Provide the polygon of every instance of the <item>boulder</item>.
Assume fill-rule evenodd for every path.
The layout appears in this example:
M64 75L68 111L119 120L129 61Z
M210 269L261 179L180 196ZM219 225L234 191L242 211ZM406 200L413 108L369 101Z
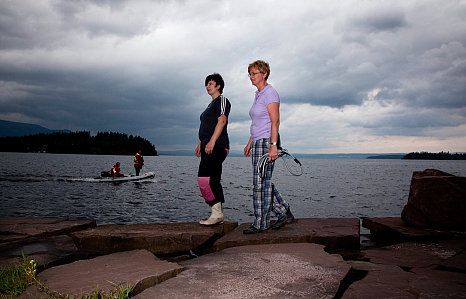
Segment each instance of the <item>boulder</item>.
M402 212L401 217L405 223L413 226L453 230L466 231L466 222L464 218L466 214L466 177L459 177L434 169L427 169L420 172L414 172L411 181L409 196L408 201Z

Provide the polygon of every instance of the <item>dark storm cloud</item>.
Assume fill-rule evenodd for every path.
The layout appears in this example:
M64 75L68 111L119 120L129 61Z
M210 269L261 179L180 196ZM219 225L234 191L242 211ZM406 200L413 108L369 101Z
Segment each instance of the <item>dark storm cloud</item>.
M226 80L225 94L233 105L230 121L231 144L240 150L248 138L249 124L248 113L255 91L247 76L247 64L259 58L269 61L272 69L270 82L279 91L283 105L282 130L295 139L301 152L314 148L333 150L373 146L362 143L350 147L343 144L353 144L352 134L358 134L358 141L397 136L431 136L431 140L443 140L443 135L453 136L448 142L463 146L466 126L466 46L466 5L464 1L396 1L392 2L362 1L290 2L272 1L265 6L261 1L94 1L0 1L0 119L36 123L48 127L74 130L113 131L142 135L158 145L172 149L190 149L197 141L196 133L200 114L210 100L203 87L205 75L219 71ZM316 128L311 136L309 128Z
M28 84L17 88L25 94L21 98L3 105L2 113L21 111L33 118L43 118L55 125L63 123L68 126L82 129L91 128L98 128L102 131L111 130L130 132L136 130L138 126L155 127L163 128L177 126L180 122L176 115L184 115L183 124L188 127L197 126L198 119L193 116L188 104L189 100L171 98L171 92L175 87L173 82L163 82L159 80L160 85L155 87L139 85L122 76L113 76L99 72L94 73L88 72L82 73L60 72L56 71L52 72L38 71L39 72L17 73L10 79Z
M377 119L364 119L354 120L351 124L377 131L380 134L395 134L408 136L413 135L422 135L422 129L432 127L455 127L461 125L464 120L460 119L461 111L458 111L452 115L451 111L445 110L425 109L421 109L417 111L411 110L400 111L392 114L388 113Z
M123 15L119 11L125 11L128 1L56 1L53 6L59 14L61 22L65 29L80 31L92 37L103 35L112 35L120 37L129 37L141 34L147 33L149 24L147 19L136 14L136 12ZM93 11L88 18L81 18L80 15L90 10L90 6Z
M157 18L155 17L150 19L140 16L137 11L127 14L121 14L127 3L126 1L54 1L49 3L42 1L35 2L31 5L3 1L5 2L0 2L0 49L6 49L51 48L61 47L66 44L70 36L83 34L91 38L104 35L126 38L147 33L150 24L155 25Z
M407 26L407 23L405 15L403 11L397 9L393 10L382 10L373 9L364 12L364 14L353 18L349 20L349 25L359 29L367 33L376 33L382 31L395 31L404 27Z
M466 107L466 84L462 84L466 81L466 49L463 44L456 42L447 43L442 45L438 48L426 51L418 56L412 55L408 57L401 63L397 64L397 68L392 70L394 75L385 77L381 83L386 86L380 93L379 98L383 100L393 100L402 102L407 106L414 108L424 107L443 108L449 108L453 109Z
M40 10L36 11L32 8L27 7L17 3L13 4L12 2L2 1L0 4L0 49L19 49L30 48L36 46L46 46L49 42L57 39L55 31L50 31L47 22L53 22L53 20L49 19L48 20L49 14Z

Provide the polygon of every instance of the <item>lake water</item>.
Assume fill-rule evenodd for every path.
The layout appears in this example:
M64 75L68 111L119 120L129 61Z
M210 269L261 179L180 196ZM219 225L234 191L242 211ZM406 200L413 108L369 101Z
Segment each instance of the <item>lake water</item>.
M95 219L98 224L149 223L162 223L186 221L195 221L208 216L210 209L203 201L197 186L197 170L199 159L195 157L177 156L145 157L144 171L154 171L157 177L139 183L129 182L119 184L92 182L67 181L67 179L93 177L99 175L102 170L109 170L116 160L121 162L123 173L134 173L131 156L110 156L8 153L0 153L0 216L17 216L84 217ZM281 161L277 161L274 173L274 182L286 200L291 204L291 208L296 217L360 217L399 216L408 199L410 182L413 171L435 168L455 175L466 176L466 161L387 160L359 159L303 159L303 175L298 177L289 174ZM243 223L253 221L252 192L252 167L249 157L228 157L224 163L222 182L226 199L225 211L226 219Z

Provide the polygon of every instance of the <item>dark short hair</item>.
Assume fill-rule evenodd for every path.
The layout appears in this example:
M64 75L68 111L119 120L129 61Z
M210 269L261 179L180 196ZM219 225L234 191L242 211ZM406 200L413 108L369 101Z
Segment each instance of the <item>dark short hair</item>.
M225 86L224 81L221 75L217 73L213 73L213 74L208 75L205 80L205 85L206 87L209 81L213 81L217 84L215 85L220 85L219 91L222 95L224 86Z

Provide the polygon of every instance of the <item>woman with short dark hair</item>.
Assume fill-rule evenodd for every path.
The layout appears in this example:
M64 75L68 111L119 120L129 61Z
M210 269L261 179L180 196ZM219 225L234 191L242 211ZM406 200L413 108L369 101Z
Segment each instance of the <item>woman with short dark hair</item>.
M224 81L220 74L215 73L206 77L205 82L205 87L207 92L211 97L211 101L200 117L199 142L195 150L195 155L201 158L198 171L198 182L201 193L205 201L211 208L211 214L209 218L199 222L203 225L212 225L223 222L224 218L223 211L224 196L221 182L222 164L228 154L229 148L229 139L227 131L228 117L231 107L229 100L222 95L224 86Z

